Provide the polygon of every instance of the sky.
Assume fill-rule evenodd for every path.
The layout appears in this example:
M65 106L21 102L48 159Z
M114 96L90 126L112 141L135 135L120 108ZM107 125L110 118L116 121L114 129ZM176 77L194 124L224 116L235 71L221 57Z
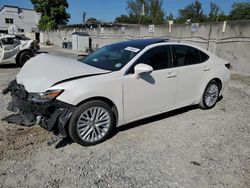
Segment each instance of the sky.
M127 0L68 0L69 6L67 11L71 16L69 23L71 24L82 23L82 14L84 11L87 13L86 18L94 17L99 20L107 22L110 21L114 21L116 17L122 14L128 14L126 9L127 5ZM194 0L163 0L163 8L167 16L171 11L175 17L178 16L178 10L188 5L189 4L194 2ZM30 0L0 0L0 8L4 5L9 5L18 6L22 8L34 8ZM212 0L212 1L220 6L221 10L227 14L230 10L233 3L238 2L250 2L250 0ZM202 4L204 12L208 13L210 9L210 4L211 0L200 0Z

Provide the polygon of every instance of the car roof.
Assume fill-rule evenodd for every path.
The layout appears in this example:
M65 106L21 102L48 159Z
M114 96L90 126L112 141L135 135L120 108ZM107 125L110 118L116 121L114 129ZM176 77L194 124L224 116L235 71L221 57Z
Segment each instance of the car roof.
M167 42L169 41L168 39L156 38L150 38L146 39L139 39L127 41L119 42L115 44L117 45L128 46L135 47L141 49L142 49L150 45L163 42Z

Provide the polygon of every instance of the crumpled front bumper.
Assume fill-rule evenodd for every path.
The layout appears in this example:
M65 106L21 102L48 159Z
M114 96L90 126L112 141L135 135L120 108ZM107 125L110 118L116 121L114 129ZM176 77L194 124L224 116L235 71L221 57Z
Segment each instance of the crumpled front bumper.
M7 117L3 119L8 122L18 124L25 126L31 126L37 124L50 131L53 131L56 135L60 134L60 136L65 137L67 136L66 126L71 116L74 112L76 108L75 106L68 104L58 100L53 100L48 102L40 103L36 103L32 101L27 100L28 98L28 93L23 86L17 83L14 79L4 91L3 89L3 94L11 93L12 101L9 103L8 110L18 113Z

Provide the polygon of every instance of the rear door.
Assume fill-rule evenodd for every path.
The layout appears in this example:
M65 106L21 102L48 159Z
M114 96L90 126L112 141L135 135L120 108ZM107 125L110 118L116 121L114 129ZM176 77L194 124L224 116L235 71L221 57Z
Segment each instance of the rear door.
M183 106L191 104L200 99L200 90L202 86L203 82L203 81L207 76L209 73L210 69L209 64L207 60L209 59L208 55L197 49L190 46L183 45L179 44L181 45L172 45L172 49L174 58L173 66L177 68L178 72L177 84L176 101L176 105L179 106Z

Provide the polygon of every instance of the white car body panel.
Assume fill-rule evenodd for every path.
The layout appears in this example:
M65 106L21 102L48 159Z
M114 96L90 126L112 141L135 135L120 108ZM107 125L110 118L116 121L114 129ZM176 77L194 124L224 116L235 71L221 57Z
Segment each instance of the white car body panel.
M167 75L171 73L174 69L167 69L163 70L154 71L150 74L145 74L138 77L134 74L125 75L123 79L124 101L124 117L125 121L128 121L144 115L149 115L153 113L158 112L165 111L166 107L171 108L175 105L176 89L176 77L171 78L167 78L166 74Z
M118 72L112 72L112 73L97 75L99 76L92 76L81 79L74 80L56 85L50 88L51 89L65 89L65 90L57 99L65 102L71 104L76 105L84 101L85 100L92 98L100 98L100 97L108 99L114 103L117 109L119 115L118 116L118 124L123 124L123 113L124 115L123 108L123 85L119 75Z
M31 59L23 66L22 70L18 73L17 78L17 82L25 86L26 90L29 92L44 92L48 90L51 86L60 81L71 78L76 77L94 74L99 74L111 72L96 68L82 63L76 60L68 58L47 54L40 54L35 57Z
M125 74L130 66L147 50L157 46L182 44L169 42L161 43L149 45L140 52L128 63L119 71L113 72L108 71L89 66L71 59L44 54L36 57L28 61L17 76L17 82L24 85L28 92L42 92L55 89L64 89L64 91L57 99L70 104L75 105L92 98L100 97L108 99L114 103L118 112L118 126L137 120L157 114L189 105L200 103L203 93L209 81L216 78L222 81L222 86L220 96L229 82L230 75L229 70L224 66L227 62L217 57L213 54L201 48L191 45L187 45L198 49L209 55L210 59L206 62L194 65L173 68L154 71L143 78L133 74ZM55 83L65 79L92 74L101 74L99 75L70 80L54 85ZM196 83L194 88L192 82ZM172 76L168 77L171 72ZM204 70L208 67L209 70Z

